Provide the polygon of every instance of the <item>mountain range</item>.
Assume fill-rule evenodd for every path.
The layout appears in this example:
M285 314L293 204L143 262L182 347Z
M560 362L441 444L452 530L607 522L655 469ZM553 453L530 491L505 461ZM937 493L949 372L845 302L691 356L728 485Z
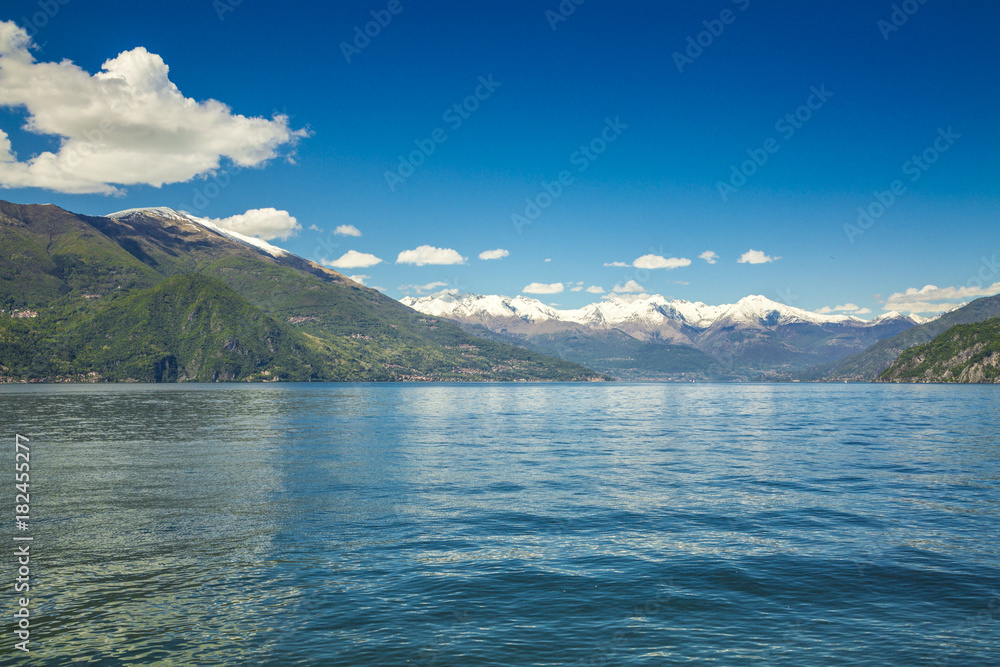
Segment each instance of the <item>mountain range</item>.
M454 320L469 332L573 360L602 372L628 379L670 380L687 379L744 380L790 379L812 367L843 358L927 321L892 311L869 321L847 315L816 313L778 303L759 295L747 296L736 303L713 306L655 295L632 299L612 298L574 310L558 310L532 298L473 295L442 295L402 299L402 303L428 315Z
M220 228L209 221L167 208L132 209L105 216L78 215L51 205L20 205L0 201L0 381L125 381L348 380L598 380L606 378L572 362L470 335L451 322L421 314L338 273L262 241Z

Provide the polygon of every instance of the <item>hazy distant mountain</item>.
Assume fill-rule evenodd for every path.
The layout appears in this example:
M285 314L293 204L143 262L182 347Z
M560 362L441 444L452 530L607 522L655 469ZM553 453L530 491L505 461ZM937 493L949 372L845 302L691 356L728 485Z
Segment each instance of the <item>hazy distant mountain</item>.
M896 359L902 352L920 344L927 343L950 328L958 324L969 324L1000 316L1000 294L989 297L984 297L942 315L936 319L911 328L895 336L880 341L862 352L837 361L810 369L802 374L802 379L824 380L872 381Z
M970 383L1000 383L1000 317L975 323L955 325L929 342L911 348L903 352L876 380L882 382L947 382Z
M841 358L917 324L914 319L892 312L870 321L847 315L819 314L781 304L760 296L747 296L736 303L716 306L682 300L669 300L659 295L635 299L611 298L573 310L558 310L531 298L465 294L403 298L403 303L427 314L455 320L474 333L517 342L533 349L557 355L621 377L656 379L754 379L782 377L823 362Z
M456 380L554 380L599 379L597 375L574 363L469 335L450 322L425 316L342 275L259 240L221 229L208 221L166 208L128 210L102 217L76 215L52 205L18 205L0 201L0 377L7 379L150 381L197 380Z

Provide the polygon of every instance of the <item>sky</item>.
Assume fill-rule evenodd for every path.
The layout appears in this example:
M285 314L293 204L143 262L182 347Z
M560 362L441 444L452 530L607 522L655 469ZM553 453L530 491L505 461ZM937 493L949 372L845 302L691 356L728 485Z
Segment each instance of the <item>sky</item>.
M453 2L382 0L328 3L210 0L146 3L75 0L6 0L0 14L0 198L19 203L50 203L90 216L146 206L170 206L258 237L351 276L396 298L449 291L526 296L571 309L606 298L649 294L722 305L754 293L802 309L873 317L889 309L931 315L1000 290L1000 4L988 2L834 0L813 2L568 0Z

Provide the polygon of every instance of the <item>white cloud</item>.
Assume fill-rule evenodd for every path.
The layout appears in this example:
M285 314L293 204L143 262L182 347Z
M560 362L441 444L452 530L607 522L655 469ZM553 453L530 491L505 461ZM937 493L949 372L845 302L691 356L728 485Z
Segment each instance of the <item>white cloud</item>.
M605 268L606 267L630 267L628 266L630 265L625 262L615 261L616 262L604 263Z
M717 262L718 256L714 251L708 250L698 255L699 258L704 260L710 264L714 264Z
M449 286L447 282L438 281L420 285L411 284L409 285L402 285L398 287L399 291L406 293L414 292L418 294L424 294L437 291L437 294L449 293L453 294L458 292L458 289L440 290L440 288Z
M496 249L494 250L490 250L484 251L479 254L479 259L484 260L491 260L500 259L509 256L509 251L502 249Z
M339 225L334 229L334 234L339 235L358 237L362 236L362 234L358 228L353 225Z
M372 277L368 275L358 274L360 275L354 275L348 276L349 279L364 285L366 280L370 279Z
M543 261L546 263L553 261L550 259L552 258L547 258Z
M250 209L246 213L236 215L222 219L209 219L209 221L223 228L248 236L252 236L267 240L278 238L284 241L301 229L296 219L286 211L272 208Z
M610 292L617 293L640 293L645 292L645 288L640 285L634 280L628 280L625 285L615 285Z
M751 249L742 254L737 263L761 264L776 261L781 257L771 257L767 255L762 251Z
M442 248L438 248L428 245L423 245L412 250L408 250L400 252L396 261L397 264L413 264L418 266L431 265L445 265L464 264L466 259L453 249Z
M383 260L372 254L362 253L354 250L350 250L339 258L335 260L322 259L321 264L338 268L367 268L381 263Z
M169 68L160 57L139 46L104 62L101 71L93 75L67 60L59 62L36 62L29 49L33 46L26 32L11 21L0 22L0 106L26 110L26 129L34 134L59 138L58 152L44 151L22 162L13 153L8 135L0 129L0 187L37 187L65 193L121 194L123 185L145 184L155 186L188 181L217 171L223 158L242 168L262 165L309 134L306 130L292 130L287 116L276 114L271 120L234 114L227 105L212 99L201 102L185 97L168 78Z
M987 287L946 287L942 288L932 285L927 285L921 289L909 288L904 292L893 293L885 303L884 310L889 311L893 310L907 312L947 312L962 304L955 301L993 295L1000 292L1000 281Z
M528 294L554 294L564 292L564 284L560 282L548 284L533 282L523 288L522 292Z
M672 269L689 266L692 261L686 258L667 258L652 254L648 254L635 259L633 263L633 267L643 269Z
M872 312L869 308L865 307L866 308L860 308L852 314L857 315L868 314Z
M584 290L582 289L584 289L582 285L575 285L569 290L572 292L579 292Z
M315 224L311 224L309 228L309 230L313 231L322 232L323 230L316 225Z
M604 294L604 289L598 286L589 286L585 291L589 293L596 294Z
M846 303L848 304L838 305L834 307L825 306L816 311L818 314L828 314L836 312L853 312L861 310L858 306L852 303Z

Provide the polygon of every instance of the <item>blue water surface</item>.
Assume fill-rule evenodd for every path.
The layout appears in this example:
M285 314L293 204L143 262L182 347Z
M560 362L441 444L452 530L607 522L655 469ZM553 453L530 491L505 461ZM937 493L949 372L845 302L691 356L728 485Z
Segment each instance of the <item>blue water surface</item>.
M14 433L31 438L31 654L14 650L14 546L5 547L2 661L38 664L357 665L1000 665L1000 386L604 384L358 384L19 386L0 389L3 497L13 515Z

